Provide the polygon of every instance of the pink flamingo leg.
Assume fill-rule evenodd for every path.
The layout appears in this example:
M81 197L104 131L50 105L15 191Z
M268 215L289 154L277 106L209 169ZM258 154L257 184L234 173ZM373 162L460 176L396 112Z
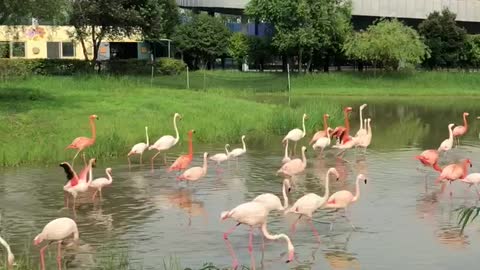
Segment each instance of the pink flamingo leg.
M238 260L232 247L228 239L224 239L225 243L230 254L232 258L232 269L236 270L238 266ZM44 270L43 268L42 270Z
M74 157L72 161L72 168L74 166L74 162L76 158L81 151L82 150L78 150Z
M92 197L92 201L94 201L97 193L99 191L97 190L96 190L93 195Z
M248 251L250 255L251 259L251 269L255 270L255 259L253 253L253 226L250 227L249 242Z
M318 232L314 226L311 218L309 218L308 221L309 225L310 224L312 231L318 242L320 242L319 232L318 234Z
M47 249L50 244L50 243L48 244L42 248L40 249L40 253L41 269L44 270L45 270L45 262L44 253L45 249Z
M291 231L292 235L294 235L296 231L296 226L298 222L299 222L302 217L302 215L300 215L298 219L293 223L291 227Z
M60 270L62 269L61 264L62 266L61 261L62 257L61 256L61 241L58 241L58 246L57 257L57 261L58 269Z
M229 235L242 223L238 223L233 227L228 230L228 231L223 234L223 237L226 241L227 240Z
M162 151L158 151L151 159L151 163L152 171L154 168L154 160L161 152Z

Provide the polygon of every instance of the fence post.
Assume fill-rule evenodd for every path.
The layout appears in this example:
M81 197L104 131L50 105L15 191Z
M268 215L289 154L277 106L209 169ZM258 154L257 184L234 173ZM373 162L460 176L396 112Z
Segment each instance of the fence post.
M153 54L149 55L151 56L151 77L150 84L152 88L153 85L154 69L154 58Z
M289 63L287 63L287 73L288 89L288 104L290 108L291 99L290 94L291 96L291 85L290 72Z
M189 76L189 69L188 64L186 68L187 83L187 89L190 89Z

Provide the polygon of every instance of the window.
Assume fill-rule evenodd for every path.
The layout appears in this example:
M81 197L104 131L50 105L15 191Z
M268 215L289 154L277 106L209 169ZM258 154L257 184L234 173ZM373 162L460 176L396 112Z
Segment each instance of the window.
M10 58L10 43L7 41L0 41L0 58Z
M47 58L50 59L56 59L60 58L60 43L58 42L47 42Z
M75 55L74 45L73 42L62 42L62 57L74 57Z
M23 42L12 42L12 57L25 57L25 43Z

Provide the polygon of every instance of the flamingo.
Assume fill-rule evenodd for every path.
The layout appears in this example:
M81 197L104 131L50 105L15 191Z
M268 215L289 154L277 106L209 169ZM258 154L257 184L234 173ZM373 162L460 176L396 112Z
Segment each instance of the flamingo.
M422 164L428 167L432 167L435 170L441 173L443 169L439 167L438 163L439 157L439 153L438 151L433 149L423 151L420 155L415 156L415 159L419 160Z
M62 218L58 218L51 221L44 227L41 233L37 235L34 239L34 245L38 246L42 241L48 241L49 243L40 249L41 269L45 270L44 250L53 242L57 242L58 247L58 251L57 258L58 269L61 270L61 243L67 238L73 235L74 242L79 240L79 234L76 222L69 218L64 217Z
M92 180L92 167L95 165L96 159L92 158L94 159L90 159L88 164L81 172L79 177L76 173L70 164L66 162L61 163L60 166L63 167L67 177L67 183L64 185L63 190L71 194L73 198L73 209L75 209L76 202L76 198L78 193L87 191L90 183ZM69 203L67 199L67 208ZM86 177L88 173L88 178Z
M349 120L348 118L349 114L352 110L352 108L350 107L345 107L343 111L344 111L344 115L345 127L341 126L336 127L331 135L336 137L339 141L342 144L347 142L350 140L351 140L349 133L350 129Z
M303 196L296 201L293 206L286 210L284 214L292 213L299 214L299 218L294 222L291 229L295 232L296 225L303 216L307 217L311 227L313 233L317 238L318 241L319 239L318 231L315 228L312 222L312 216L314 212L318 209L323 207L326 203L329 196L329 185L330 175L334 174L338 179L340 176L338 172L335 168L329 168L326 174L325 181L325 193L322 197L314 193L309 193Z
M434 183L438 183L444 180L450 181L450 183L458 179L463 179L467 176L468 172L468 165L472 166L470 159L466 159L461 162L461 164L451 164L444 167L440 175ZM442 185L442 192L444 191L445 185ZM452 192L450 192L450 196L452 196Z
M146 143L143 143L143 142L135 144L130 151L127 156L128 158L129 166L129 168L131 164L130 157L131 155L140 154L140 164L142 164L143 158L143 152L148 149L149 145L149 141L148 128L149 127L145 126L146 139Z
M323 128L325 129L316 132L312 138L309 144L311 145L315 143L318 139L323 137L327 137L328 133L327 128L328 130L328 120L329 116L328 114L324 114L323 119Z
M359 145L360 139L356 137L354 137L345 142L341 144L337 144L332 146L332 148L340 149L341 151L336 155L338 156L343 154L346 150L350 149Z
M282 193L284 201L284 202L283 206L279 198L275 195L271 193L266 193L259 195L252 200L252 202L256 202L261 203L267 208L268 212L275 210L281 211L285 211L288 207L288 199L287 192L290 192L291 188L290 186L290 182L288 179L284 179L282 187Z
M14 256L12 252L11 251L10 247L6 241L1 237L0 238L0 244L4 246L7 252L7 268L8 270L12 270L15 263L14 262Z
M367 108L367 104L363 104L359 107L360 123L360 127L355 136L358 137L362 137L366 135L367 133L367 129L366 125L364 129L363 124L363 110L366 106Z
M90 187L96 189L92 197L92 200L94 200L98 191L100 194L100 198L102 198L102 189L107 186L111 185L113 181L112 176L111 174L112 170L111 168L106 168L105 173L106 171L107 178L104 177L95 179L90 183Z
M74 157L72 163L72 167L76 158L80 152L94 144L96 139L96 130L95 121L93 120L97 120L100 118L96 115L89 115L89 120L91 128L91 132L92 136L91 138L83 137L78 137L73 140L71 144L66 147L65 150L68 149L77 149L77 152ZM84 152L83 155L84 162L86 165L87 161L86 163Z
M444 140L441 144L438 149L439 153L440 151L444 151L446 152L452 149L453 145L453 141L454 141L453 137L453 133L452 129L454 125L453 123L452 123L448 125L449 134L449 138Z
M300 173L304 171L306 167L307 163L305 153L308 149L304 146L302 146L302 159L297 158L290 161L284 164L283 165L277 172L277 175L281 173L287 176L292 176Z
M189 151L187 155L182 155L175 160L170 167L169 166L168 172L175 171L181 171L186 169L190 164L193 158L193 144L192 139L195 132L194 130L189 130L188 133L188 137Z
M178 177L177 176L177 180L196 181L203 177L207 174L207 168L208 164L207 157L208 159L208 154L206 151L204 154L203 167L194 167L190 168L184 172L183 173L183 174Z
M219 153L212 156L209 159L215 162L216 162L217 168L223 162L228 160L229 156L229 151L228 149L230 146L231 145L227 144L225 146L225 152L227 153Z
M286 140L285 145L285 151L284 156L282 160L282 164L284 164L290 161L291 161L291 159L288 154L288 140Z
M367 130L367 133L362 136L362 134L360 137L356 136L357 138L358 145L356 146L364 147L364 152L365 154L368 147L371 143L372 137L372 131L370 121L371 123L371 118L367 118L369 119L364 119L365 126Z
M237 161L238 159L238 157L246 153L246 148L245 139L245 135L242 135L241 139L243 147L244 148L237 148L232 150L229 154L229 158L231 157L235 157Z
M351 204L357 201L360 197L360 187L359 182L363 180L366 185L368 179L362 174L358 174L356 181L356 186L355 197L349 190L344 190L338 191L331 195L326 203L325 208L344 209L345 217L350 224L353 230L356 230L355 226L351 222L347 215L347 207ZM335 221L335 216L334 219L330 226L330 230L332 230L334 221ZM336 216L336 211L335 214Z
M302 126L303 130L296 128L289 131L282 141L284 144L286 140L290 140L295 142L294 147L294 153L296 152L296 148L297 142L303 138L306 134L305 124L305 120L308 119L307 113L306 115L304 112L302 119Z
M327 131L327 137L322 137L317 140L312 146L314 150L320 148L321 150L320 154L322 154L325 148L330 145L331 141L331 139L330 135L333 130L330 128L328 128Z
M285 262L288 263L292 261L294 257L294 247L289 237L285 234L271 235L267 229L267 219L269 211L263 203L251 201L241 204L229 211L225 211L221 213L221 220L225 220L231 218L237 222L237 224L226 232L224 233L223 237L227 244L227 247L233 259L232 268L236 269L238 265L238 261L233 250L228 241L228 237L240 224L244 224L250 226L249 243L248 249L252 263L252 268L254 268L253 245L253 233L254 227L260 227L263 234L267 239L272 240L283 239L287 242L288 256L288 260Z
M453 135L457 140L457 145L461 144L460 143L459 137L460 137L466 134L468 130L468 127L467 116L469 116L469 114L468 112L464 112L463 115L464 125L462 126L460 125L454 128L453 131Z
M476 191L480 198L480 192L478 188L478 186L480 183L480 173L470 173L472 174L468 174L464 179L459 179L463 182L469 185L468 187L470 188L473 186L475 186Z
M173 122L176 135L176 137L174 137L170 135L165 135L161 137L152 145L147 149L151 150L154 149L158 151L151 159L152 170L153 168L154 160L163 150L164 152L164 162L166 165L166 155L165 151L168 150L177 144L179 140L179 134L176 122L177 118L181 120L182 118L180 114L176 113L175 113L173 118Z

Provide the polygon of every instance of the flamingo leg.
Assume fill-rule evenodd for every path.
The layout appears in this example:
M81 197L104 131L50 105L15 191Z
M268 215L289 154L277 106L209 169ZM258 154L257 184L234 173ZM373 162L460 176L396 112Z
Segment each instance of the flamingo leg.
M164 151L164 165L168 165L167 164L166 151L165 153Z
M317 242L320 242L320 239L319 234L315 227L314 227L311 217L310 219L309 217L308 222L310 225L313 233L317 240Z
M162 151L158 151L151 159L151 161L152 171L154 168L154 160L161 152Z
M74 162L76 158L79 154L81 151L82 150L78 150L76 154L74 156L72 162L72 167L74 167Z
M292 156L296 154L296 150L297 142L296 140L294 146L293 155Z
M83 162L84 160L84 165L87 166L87 160L86 162L85 152L82 152Z
M229 235L242 223L238 223L233 227L228 230L228 231L223 234L223 237L226 241L227 240Z
M131 168L131 163L130 156L127 156L128 161L129 169Z
M99 191L97 190L96 190L93 195L92 197L92 201L94 201L97 193Z
M356 232L356 228L352 223L348 216L347 212L347 208L344 208L345 214L345 216L344 216L347 221L348 221L354 232L355 230Z
M232 258L232 269L236 270L238 266L238 260L232 247L229 241L229 240L224 238L225 243L230 254ZM43 268L42 270L44 270Z
M58 269L60 270L62 269L61 264L62 266L61 261L62 258L61 253L61 242L63 241L58 241L57 248L57 261Z
M103 198L102 189L99 190L100 195L100 199L103 200Z
M140 165L144 164L143 163L143 153L144 152L140 153Z
M40 249L40 255L41 269L44 270L45 270L45 262L44 253L45 249L47 249L50 244L49 242L47 245Z
M292 224L291 229L291 233L294 234L295 234L296 230L296 226L298 222L299 222L302 217L302 215L300 215L296 221Z
M336 210L334 213L334 215L333 219L330 225L330 231L334 230L333 229L333 226L336 220L337 212Z
M249 242L248 251L250 255L251 259L251 269L255 270L255 259L253 255L253 226L251 226L250 229L249 238Z

